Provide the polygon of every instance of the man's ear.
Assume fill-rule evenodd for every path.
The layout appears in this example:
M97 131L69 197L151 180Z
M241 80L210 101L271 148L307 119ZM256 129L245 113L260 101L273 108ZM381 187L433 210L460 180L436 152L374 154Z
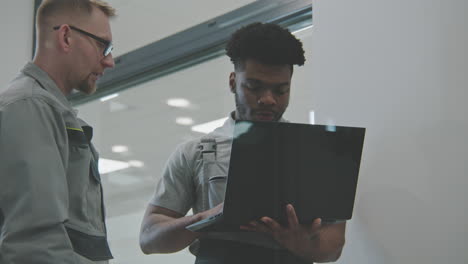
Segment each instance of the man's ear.
M236 91L236 74L235 72L231 72L229 77L229 81L230 91L233 93L237 92Z
M69 53L71 50L71 45L72 39L70 36L70 31L71 33L70 27L66 26L68 25L62 25L57 31L57 37L58 45L59 49L66 53Z

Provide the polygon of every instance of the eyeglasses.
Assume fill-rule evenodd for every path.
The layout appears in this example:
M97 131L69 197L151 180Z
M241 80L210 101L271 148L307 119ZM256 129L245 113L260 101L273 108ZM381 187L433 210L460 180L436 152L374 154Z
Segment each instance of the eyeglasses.
M70 25L69 26L71 29L83 34L96 40L103 44L105 47L104 51L103 52L104 57L108 56L112 51L113 50L113 46L112 42L109 41L101 38L95 35L78 28ZM60 27L61 26L57 26L53 27L54 30L58 30Z

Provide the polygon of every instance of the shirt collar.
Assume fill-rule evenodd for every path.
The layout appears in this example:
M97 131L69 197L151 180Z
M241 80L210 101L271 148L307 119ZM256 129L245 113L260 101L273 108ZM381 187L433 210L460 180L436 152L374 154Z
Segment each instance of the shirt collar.
M214 135L218 137L232 137L233 131L234 131L235 121L233 118L233 116L234 112L231 112L228 116L223 125L217 128L212 132L213 134Z

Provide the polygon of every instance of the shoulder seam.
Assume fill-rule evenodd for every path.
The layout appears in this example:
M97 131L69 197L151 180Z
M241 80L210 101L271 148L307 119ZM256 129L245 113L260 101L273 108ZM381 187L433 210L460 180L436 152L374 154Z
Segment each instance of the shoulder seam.
M8 102L2 105L0 105L0 108L5 108L9 106L10 105L21 102L21 101L34 100L42 101L44 103L48 105L59 112L63 112L64 109L61 109L61 107L59 105L55 104L50 101L51 99L40 95L30 94L32 95L23 96L14 100Z

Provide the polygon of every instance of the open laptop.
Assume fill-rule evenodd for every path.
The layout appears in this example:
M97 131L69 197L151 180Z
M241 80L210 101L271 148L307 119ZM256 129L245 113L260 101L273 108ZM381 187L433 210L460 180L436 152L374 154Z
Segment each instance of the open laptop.
M294 123L237 121L235 125L223 212L186 227L187 229L198 232L231 232L240 231L239 226L267 215L285 225L287 221L285 207L290 202L294 207L300 223L310 223L316 218L321 218L325 222L333 222L351 219L352 215L365 132L366 128L301 124Z

